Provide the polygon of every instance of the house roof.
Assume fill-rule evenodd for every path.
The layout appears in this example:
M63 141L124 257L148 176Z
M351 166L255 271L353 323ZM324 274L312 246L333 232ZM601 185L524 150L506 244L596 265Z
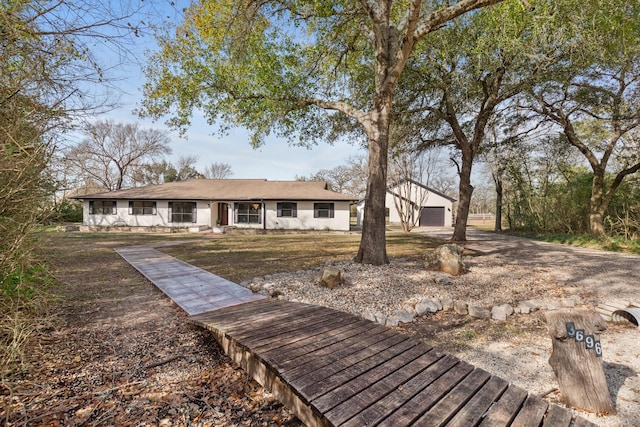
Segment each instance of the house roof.
M457 200L447 195L432 188L426 186L416 181L409 179L405 180L391 184L387 191L389 193L393 193L392 189L396 188L403 182L407 181L415 185L423 188L429 192L435 194L444 198L452 202L456 202Z
M156 185L78 196L73 197L79 199L162 200L195 200L218 201L267 200L310 200L343 201L356 201L356 197L335 192L327 189L327 184L323 181L268 181L264 179L223 179L219 180L201 179L193 179Z

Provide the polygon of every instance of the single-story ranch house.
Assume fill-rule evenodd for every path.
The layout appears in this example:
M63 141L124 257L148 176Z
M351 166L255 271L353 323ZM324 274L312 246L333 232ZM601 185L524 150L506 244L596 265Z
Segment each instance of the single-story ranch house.
M456 200L446 195L424 185L412 180L406 180L392 186L387 189L385 201L385 207L389 224L397 225L401 223L400 215L396 202L404 209L410 209L409 213L410 217L414 219L415 225L420 226L452 227L453 221L453 204ZM364 199L357 204L357 223L361 225L364 211Z
M312 181L268 181L264 179L224 179L218 180L195 179L73 197L83 201L83 225L91 227L185 227L191 230L204 230L209 228L227 226L271 230L283 229L304 230L337 230L348 231L350 227L350 205L356 201L354 197L328 190L326 182Z

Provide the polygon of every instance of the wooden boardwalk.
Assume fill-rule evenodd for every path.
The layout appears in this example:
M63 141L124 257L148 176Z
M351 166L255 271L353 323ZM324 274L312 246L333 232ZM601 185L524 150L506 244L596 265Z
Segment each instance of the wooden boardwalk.
M581 418L574 419L571 411L552 405L503 380L452 356L438 351L419 341L377 324L346 313L318 306L274 300L262 300L192 316L191 320L209 329L230 357L260 383L270 390L308 426L462 426L588 426L592 424Z
M462 427L475 426L594 426L584 419L574 418L571 411L553 405L485 371L393 330L350 314L319 306L268 299L252 293L247 289L155 250L152 245L116 249L121 256L191 315L190 320L210 330L230 358L270 391L308 426L458 426Z

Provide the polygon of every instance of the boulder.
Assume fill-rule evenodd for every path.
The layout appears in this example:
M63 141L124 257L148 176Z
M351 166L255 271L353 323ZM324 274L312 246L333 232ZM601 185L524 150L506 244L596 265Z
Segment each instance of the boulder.
M465 273L465 267L462 261L462 254L465 248L454 244L446 244L437 247L430 253L425 256L425 267L429 270L439 271L456 276Z
M504 321L509 316L515 312L512 306L508 304L503 304L498 306L494 306L491 311L491 318L495 320L500 320Z
M430 313L434 313L438 311L439 310L439 306L438 305L434 300L430 299L424 299L422 300L416 304L415 309L418 315L423 315L428 312Z
M341 277L340 270L330 266L326 266L322 268L318 282L318 284L329 289L333 289L341 283Z
M468 309L468 313L470 317L481 319L490 319L491 317L491 312L488 310L482 307L474 306L469 306Z
M460 315L467 315L468 313L468 305L466 302L460 301L456 301L454 302L454 306L453 308L456 313Z
M398 310L400 311L397 311L394 317L400 322L405 323L410 323L414 320L415 316L415 313L411 313L407 311L403 310Z
M442 306L442 310L446 311L450 311L454 309L454 303L452 298L449 297L445 297L441 299Z

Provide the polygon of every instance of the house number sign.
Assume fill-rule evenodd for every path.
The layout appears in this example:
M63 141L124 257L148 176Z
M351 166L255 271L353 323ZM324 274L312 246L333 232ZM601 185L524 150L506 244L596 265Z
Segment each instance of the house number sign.
M574 338L576 342L584 342L585 348L588 350L593 350L598 358L602 356L602 349L600 341L596 339L594 335L587 335L584 329L577 329L574 322L566 322L567 337Z

